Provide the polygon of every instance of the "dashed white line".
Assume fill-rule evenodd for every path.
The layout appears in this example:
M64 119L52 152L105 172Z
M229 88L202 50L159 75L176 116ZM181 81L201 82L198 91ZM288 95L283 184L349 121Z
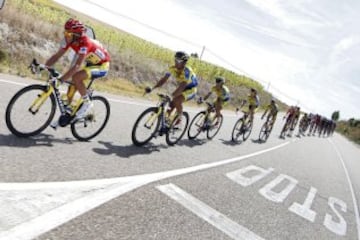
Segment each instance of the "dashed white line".
M169 184L165 185L157 186L159 190L195 214L226 234L230 237L234 239L241 240L262 240L262 238L251 231L245 227L233 221L226 216L212 208L173 184Z

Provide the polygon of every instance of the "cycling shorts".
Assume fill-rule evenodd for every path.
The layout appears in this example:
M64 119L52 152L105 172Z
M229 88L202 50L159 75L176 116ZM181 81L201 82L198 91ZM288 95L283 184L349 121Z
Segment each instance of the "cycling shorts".
M192 87L194 88L186 89L182 92L182 96L184 97L185 101L188 101L194 98L197 92L197 88L196 87Z
M215 99L213 103L215 106L217 102L220 102L221 106L224 106L228 104L226 103L228 103L230 98L229 97L221 98L219 98L219 97ZM220 101L217 100L221 99L220 100Z
M87 80L91 79L92 77L93 79L100 78L106 76L109 70L110 64L109 62L105 62L99 65L89 65L85 66L82 70L85 70L87 74Z

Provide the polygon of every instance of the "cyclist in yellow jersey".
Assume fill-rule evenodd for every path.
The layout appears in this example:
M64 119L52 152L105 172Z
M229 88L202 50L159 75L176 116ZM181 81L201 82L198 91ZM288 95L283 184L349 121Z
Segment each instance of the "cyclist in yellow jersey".
M257 90L253 88L251 88L250 91L250 95L248 95L247 104L248 102L248 109L250 114L250 118L252 122L253 121L255 109L258 108L259 104L259 98L257 94Z
M175 65L170 67L163 77L157 82L153 88L148 87L145 89L146 93L150 93L154 89L161 86L172 76L176 81L178 85L174 92L172 94L173 99L170 103L170 108L169 115L175 107L180 117L183 111L183 105L182 107L183 102L187 101L195 97L197 90L196 86L198 85L197 77L193 71L190 67L186 66L186 64L189 58L189 55L181 51L176 52L174 57L175 59Z
M269 105L266 106L265 111L262 116L261 119L263 119L266 115L268 113L267 117L267 121L271 120L271 124L273 124L275 123L278 111L278 106L275 101L276 100L272 99Z
M222 77L216 77L215 79L216 85L212 87L210 91L208 93L204 98L204 100L207 100L213 92L214 93L215 93L217 97L214 102L214 104L216 112L216 118L220 117L221 115L221 111L224 104L229 101L230 97L230 92L228 88L224 85L225 81L226 80Z

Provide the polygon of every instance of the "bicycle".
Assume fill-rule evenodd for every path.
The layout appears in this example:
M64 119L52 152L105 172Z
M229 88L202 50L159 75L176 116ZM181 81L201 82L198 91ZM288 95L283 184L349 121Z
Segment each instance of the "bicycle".
M209 139L210 140L215 137L215 136L219 131L222 125L223 120L223 116L217 117L215 115L215 107L213 103L205 102L207 105L207 107L205 111L201 111L195 115L190 124L188 131L188 138L190 139L194 139L202 132L206 132L208 140Z
M259 141L266 142L273 128L274 122L273 117L269 117L262 126L259 135Z
M244 115L236 121L232 133L232 141L238 143L241 141L239 139L241 135L244 142L245 141L246 141L250 135L252 130L253 122L250 117L249 118L250 113L246 111L242 111Z
M164 135L166 136L166 143L170 146L175 145L183 136L187 128L189 120L189 116L187 112L183 112L182 116L178 116L177 114L172 114L171 116L167 116L167 107L171 100L170 96L162 94L157 94L159 98L159 101L156 107L150 107L141 113L135 123L132 130L132 141L134 145L138 146L142 146L149 142L153 138ZM143 130L146 133L142 133Z
M38 63L35 58L29 67L33 74L38 73L43 70L47 70L49 76L45 84L36 84L30 85L19 90L11 99L6 109L6 123L9 130L15 135L19 137L31 137L39 134L49 126L54 117L56 110L56 105L58 105L60 111L59 126L64 127L70 124L72 135L77 139L81 141L87 141L95 137L103 130L107 123L110 115L110 105L106 98L99 96L93 96L93 91L90 87L96 78L92 77L87 87L90 98L94 105L91 112L82 119L76 119L75 117L82 104L82 98L79 98L74 105L70 104L67 106L61 98L59 87L61 84L57 78L59 74L55 69L47 67ZM70 82L63 82L69 84L73 84Z
M293 117L288 116L284 125L282 129L280 134L280 138L285 138L286 134L291 127L293 121L292 117L293 119Z

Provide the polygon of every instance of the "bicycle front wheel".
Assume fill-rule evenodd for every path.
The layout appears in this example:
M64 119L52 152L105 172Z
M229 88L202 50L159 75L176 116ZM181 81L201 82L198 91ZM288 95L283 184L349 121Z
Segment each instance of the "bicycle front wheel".
M15 135L19 137L27 137L34 136L41 133L51 122L55 114L56 107L56 103L54 95L50 93L47 86L35 84L26 87L17 92L12 98L9 103L6 109L6 123L9 130Z
M81 141L88 141L93 138L100 134L105 127L109 119L110 113L110 105L107 99L101 96L93 96L91 99L93 106L85 118L77 120L71 124L71 132L75 138Z
M190 124L188 131L188 138L191 139L195 139L201 132L204 125L206 115L205 111L202 111L195 115Z
M232 133L232 141L238 143L240 142L240 138L243 132L243 118L239 118L241 119L238 119L234 126Z
M209 140L215 137L215 136L219 131L222 125L223 120L223 116L221 114L220 117L215 117L215 118L211 124L211 125L207 131L207 137Z
M166 134L166 141L168 145L172 146L174 145L182 138L186 131L188 124L189 120L189 116L187 112L182 112L184 113L180 116L177 116L171 124Z
M158 108L156 107L151 107L142 112L141 114L136 121L133 127L132 132L132 141L134 145L138 146L142 146L149 142L154 136L159 127L160 124L158 112Z
M265 122L262 127L260 131L259 138L260 141L265 142L268 138L270 134L271 128L272 127L268 127L268 123L266 122Z

